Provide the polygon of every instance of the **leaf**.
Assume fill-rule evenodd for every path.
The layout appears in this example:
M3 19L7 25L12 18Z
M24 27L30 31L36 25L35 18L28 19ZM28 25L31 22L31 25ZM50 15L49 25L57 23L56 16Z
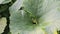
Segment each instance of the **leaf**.
M6 0L1 3L4 4L11 2L13 0Z
M3 12L7 10L9 6L6 4L4 5L0 5L1 6L0 9L0 13Z
M44 31L38 25L35 25L32 23L31 17L29 17L29 13L25 12L24 9L26 8L25 6L23 6L24 8L22 11L20 10L20 11L17 11L18 10L18 6L17 5L15 5L14 4L12 5L13 7L9 8L12 9L13 13L11 12L11 16L10 19L11 21L10 21L10 31L12 34L18 34L19 33L19 34L28 34L29 33L29 34L32 34L32 33L34 34L35 33L38 34L39 33L39 34L44 34ZM25 1L26 3L31 3L28 1L28 2L26 2L27 0ZM36 11L33 11L38 8L36 8L34 10L31 11L36 12ZM37 2L35 1L37 5L39 5L37 3L39 0ZM32 3L34 0L31 0ZM26 7L31 10L29 7ZM17 10L15 11L15 9ZM37 28L38 26L39 28ZM24 4L21 4L24 5ZM15 6L17 6L15 7ZM34 14L36 14L34 13ZM16 17L16 16L18 16ZM28 5L28 4L27 4ZM14 5L14 6L13 5ZM34 5L33 5L34 6ZM36 7L36 6L35 6ZM17 8L16 7L17 7ZM14 9L13 9L14 8ZM29 11L29 10L28 10ZM32 13L33 14L33 13ZM35 32L36 31L36 32ZM39 32L38 32L39 31Z
M0 4L4 1L6 0L0 0Z
M3 33L5 28L7 24L6 25L7 22L5 17L1 17L3 18L0 18L0 34Z
M0 4L5 4L11 2L11 0L0 0Z
M50 12L45 15L46 18L46 21L49 21L51 24L49 26L46 27L46 30L49 33L50 32L50 34L53 34L54 31L56 31L57 32L57 30L60 30L60 25L59 25L60 24L60 15L59 15L60 13L59 10L57 10L58 9L58 7L52 10ZM50 30L48 31L48 30ZM51 32L50 31L51 31Z
M25 0L25 1L22 1L23 3L21 3L21 5L19 4L19 2L17 2L18 0L16 2L16 4L14 3L10 9L11 12L10 13L11 13L10 19L11 21L10 21L10 32L11 32L11 34L45 34L46 32L47 34L54 34L54 32L56 32L57 31L57 28L59 30L60 28L59 24L60 24L60 12L59 12L59 9L57 9L59 7L60 8L59 6L60 6L59 4L60 4L60 1L59 0ZM36 18L36 20L38 21L38 24L34 24L32 23L32 18L31 17ZM19 8L22 6L23 8L22 10L19 10ZM19 4L20 6L16 5ZM52 31L51 29L53 29ZM53 27L53 28L52 28Z
M21 14L22 11L19 11L15 12L11 15L10 20L11 20L10 23L11 21L10 26L10 32L13 34L19 34L17 33L22 34L29 34L27 33L32 34L33 33L34 34L35 32L36 31L41 29L40 27L39 29L37 28L38 29L34 28L38 26L39 25L35 25L32 23L30 18L29 15L28 16L25 12L23 13L24 15ZM42 30L38 32L36 32L36 34L43 32ZM16 18L16 16L17 16L17 17ZM42 34L43 34L44 33L42 33Z
M13 11L18 11L22 5L23 1L24 0L18 0L8 9L12 12Z

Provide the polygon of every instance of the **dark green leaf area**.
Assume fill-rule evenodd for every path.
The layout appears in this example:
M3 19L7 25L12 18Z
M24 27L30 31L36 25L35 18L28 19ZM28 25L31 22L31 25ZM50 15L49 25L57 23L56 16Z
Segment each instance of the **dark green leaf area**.
M0 4L0 12L3 12L9 9L10 6L12 5L10 1L9 3L4 4Z

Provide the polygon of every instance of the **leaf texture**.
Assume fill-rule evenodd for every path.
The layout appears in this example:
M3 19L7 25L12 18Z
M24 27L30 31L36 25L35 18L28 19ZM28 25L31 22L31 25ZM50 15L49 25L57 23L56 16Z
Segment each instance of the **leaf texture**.
M0 34L3 33L5 28L7 24L6 25L7 22L5 17L1 18L0 19Z
M0 0L0 4L5 4L11 2L11 0Z
M59 24L60 24L60 16L59 15L60 15L60 7L59 7L60 5L59 4L60 4L60 1L59 0L23 0L21 4L19 4L20 2L16 2L20 0L18 0L12 5L12 7L10 7L11 12L10 13L11 13L11 16L10 19L11 21L10 21L10 32L11 32L11 34L46 34L47 33L47 34L55 34L54 32L57 32L57 30L60 30L60 25ZM33 24L32 21L31 17L38 19L38 24ZM22 10L19 10L20 9L20 7L23 7L23 9ZM35 18L34 16L36 16ZM19 6L19 5L21 5ZM18 5L17 5L18 4ZM13 11L13 12L12 12Z

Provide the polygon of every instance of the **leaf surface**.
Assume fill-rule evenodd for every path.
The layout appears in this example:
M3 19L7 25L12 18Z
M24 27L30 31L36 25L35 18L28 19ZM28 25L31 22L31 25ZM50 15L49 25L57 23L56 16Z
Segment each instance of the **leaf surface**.
M25 1L22 1L23 3L21 3L21 5L19 4L20 6L17 5L19 2L17 2L17 1L19 1L19 0L16 1L16 4L13 4L12 7L10 8L11 9L11 12L10 13L11 13L11 17L10 18L11 21L10 21L10 32L11 32L11 34L45 34L47 32L48 34L54 34L55 31L56 31L57 28L59 30L60 26L56 26L60 24L60 16L59 15L60 14L60 11L59 11L58 6L60 9L59 4L60 4L60 1L59 0L25 0ZM33 24L32 21L31 17L34 17L34 18L38 19L38 24ZM19 10L20 7L23 7L23 9L22 10ZM53 30L51 30L51 27ZM34 17L35 15L36 17ZM31 16L31 15L33 15ZM13 11L13 12L12 12ZM53 28L52 28L53 27ZM59 28L58 27L59 27ZM49 31L48 31L49 30Z
M11 2L11 0L0 0L0 4L3 4Z
M7 24L6 25L7 22L5 17L1 18L0 19L0 34L3 33L5 28Z

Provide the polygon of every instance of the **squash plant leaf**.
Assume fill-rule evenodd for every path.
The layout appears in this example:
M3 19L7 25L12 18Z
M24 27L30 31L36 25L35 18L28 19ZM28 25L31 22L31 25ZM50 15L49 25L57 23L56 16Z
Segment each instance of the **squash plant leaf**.
M18 0L9 8L10 9L11 16L10 16L10 32L11 32L11 34L46 34L47 33L47 34L55 34L55 31L57 33L57 30L60 30L60 26L59 25L60 24L60 11L59 11L60 5L59 4L60 4L60 1L59 0ZM54 30L51 30L51 28ZM53 27L53 28L52 28Z
M5 4L11 2L13 0L6 0L1 3L1 4Z
M5 4L11 2L11 0L0 0L0 4Z
M0 0L0 4L4 1L6 0Z
M0 19L0 34L3 33L5 28L7 24L6 25L7 22L5 17L1 18Z
M16 2L8 9L12 12L11 13L14 11L18 11L22 5L23 1L24 0L16 0Z

